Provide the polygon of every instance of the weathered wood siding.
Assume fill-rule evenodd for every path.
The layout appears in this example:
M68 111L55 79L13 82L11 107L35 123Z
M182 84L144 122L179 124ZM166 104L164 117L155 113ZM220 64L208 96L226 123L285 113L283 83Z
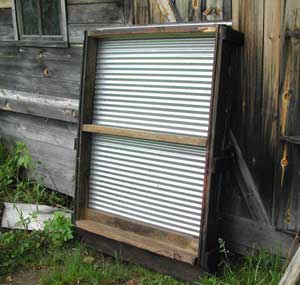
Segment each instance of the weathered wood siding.
M14 35L11 8L0 8L0 137L10 143L19 139L26 143L34 159L42 163L39 169L38 177L43 176L46 184L50 188L64 193L73 196L74 192L75 159L74 140L77 135L77 127L82 49L84 30L93 30L102 26L111 25L124 25L124 5L123 0L67 0L67 6L68 20L69 48L18 47L13 43Z
M14 35L13 26L11 9L9 8L0 8L0 40L3 41L12 40L14 39Z
M42 162L39 174L45 177L45 182L48 187L73 196L74 192L75 159L74 140L76 136L78 113L82 50L84 30L94 30L102 26L122 25L129 23L144 24L170 22L169 18L159 8L157 0L66 0L67 6L67 23L69 42L69 48L49 48L17 46L14 42L14 32L10 1L5 0L0 8L0 136L9 142L16 140L21 140L26 142L34 158ZM202 12L212 3L201 0L175 0L175 6L182 15L181 21L198 21L202 19ZM223 19L231 19L231 0L219 1L224 4L223 13ZM169 0L163 0L166 5Z
M279 228L290 231L298 232L300 228L300 1L286 0L286 6L282 18L282 33L284 36L280 66L280 70L279 117L279 134L280 138L277 162L277 171L276 203L278 210L275 217Z
M299 140L300 130L299 126L300 118L300 50L299 46L300 14L300 2L296 0L234 0L233 22L234 27L245 33L245 44L241 57L240 90L234 103L234 118L232 122L232 130L250 174L246 181L239 172L235 170L238 166L234 163L232 174L229 175L228 184L224 193L223 201L231 201L223 205L223 211L225 218L224 235L228 237L228 224L226 220L238 219L240 228L235 227L236 233L232 232L229 236L229 241L234 244L236 248L256 246L263 246L263 240L258 238L257 231L258 227L269 236L275 236L270 241L269 248L275 246L277 234L276 229L286 232L297 233L300 228L300 176L300 155ZM268 219L263 220L258 211L253 211L259 205L253 198L256 194L254 190L258 191L257 201L263 201L259 209L267 213ZM247 225L257 221L257 228L248 229L247 239L241 238L240 232L245 230ZM251 190L247 185L252 178L254 182Z

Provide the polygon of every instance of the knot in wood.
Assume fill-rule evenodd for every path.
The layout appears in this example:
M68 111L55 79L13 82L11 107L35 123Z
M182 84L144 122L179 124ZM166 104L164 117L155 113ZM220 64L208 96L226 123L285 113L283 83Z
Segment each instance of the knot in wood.
M49 72L48 68L45 68L43 71L44 76L48 77L49 76Z
M286 167L288 164L288 160L285 158L284 157L281 161L281 165L282 167Z

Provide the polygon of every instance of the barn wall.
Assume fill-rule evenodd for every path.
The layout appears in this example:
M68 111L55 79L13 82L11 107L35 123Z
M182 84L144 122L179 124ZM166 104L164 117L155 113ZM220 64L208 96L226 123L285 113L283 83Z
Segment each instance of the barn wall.
M73 196L74 190L75 160L74 140L77 135L77 122L81 67L82 45L84 30L93 30L102 26L111 25L124 25L124 5L123 0L67 0L69 44L69 48L18 47L13 43L14 35L11 8L0 8L0 137L10 143L16 140L21 140L26 143L34 159L42 163L37 176L45 177L44 183L50 188Z
M299 138L300 94L299 86L300 78L300 52L299 48L300 12L300 2L296 0L234 0L234 27L245 33L245 43L241 57L240 90L234 103L234 117L232 123L233 135L241 151L246 166L242 170L238 163L236 158L224 192L223 201L231 201L223 205L224 221L224 236L238 248L247 246L251 247L254 243L258 246L278 248L281 238L278 233L290 233L292 237L300 228L300 202L299 198L300 190ZM285 249L291 246L292 240L285 235L286 242ZM264 233L268 238L268 242L263 238L259 239L259 232ZM267 218L262 217L265 211ZM244 236L239 233L246 232Z

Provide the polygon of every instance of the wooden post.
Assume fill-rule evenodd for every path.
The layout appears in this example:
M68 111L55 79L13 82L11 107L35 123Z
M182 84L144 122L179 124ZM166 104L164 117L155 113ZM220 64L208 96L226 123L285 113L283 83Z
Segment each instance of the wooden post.
M176 3L176 8L181 17L184 22L188 22L189 20L189 13L190 1L184 0L177 0Z
M238 30L240 29L239 19L240 15L239 16L240 12L240 0L232 0L232 25L233 29Z
M124 0L124 8L125 20L125 24L132 25L134 22L134 10L133 12L134 6L134 1L132 0Z
M279 284L280 285L294 285L299 284L300 278L300 248L298 248L298 249L289 265L284 274Z
M150 19L149 15L150 7L149 0L134 0L133 6L134 12L134 24L148 24L150 23Z

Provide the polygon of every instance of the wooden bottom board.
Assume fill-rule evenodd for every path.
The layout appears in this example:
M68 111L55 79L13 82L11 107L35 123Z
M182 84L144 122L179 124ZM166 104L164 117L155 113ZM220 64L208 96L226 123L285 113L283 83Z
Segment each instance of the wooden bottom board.
M120 242L92 233L78 229L78 234L82 241L88 246L96 250L114 257L115 258L119 258L123 261L130 262L144 266L159 273L171 275L178 279L186 281L194 281L198 280L206 275L205 271L196 265L192 266L192 265L174 260L136 247L125 243Z
M77 220L76 223L77 228L101 236L137 247L138 248L143 249L168 258L193 265L197 259L197 255L194 250L186 249L149 237L140 235L133 232L123 230L119 228L114 227L104 224L90 220Z

